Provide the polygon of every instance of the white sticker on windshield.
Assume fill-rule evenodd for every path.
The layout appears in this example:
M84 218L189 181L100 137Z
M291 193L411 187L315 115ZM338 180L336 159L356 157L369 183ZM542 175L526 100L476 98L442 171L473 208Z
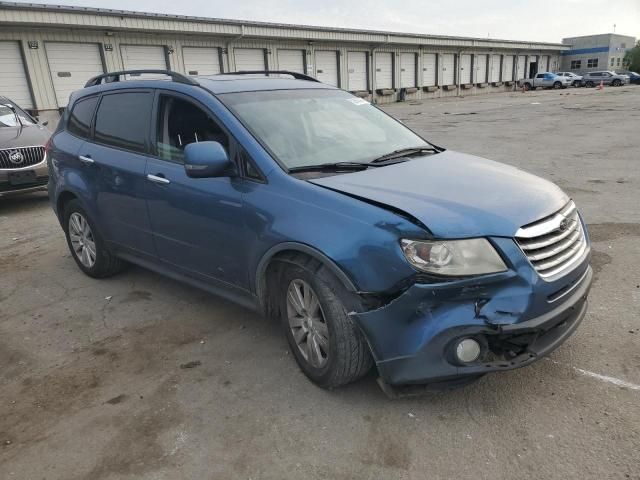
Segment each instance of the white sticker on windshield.
M349 98L348 101L349 101L355 105L365 105L369 104L369 102L362 98L356 97L352 98Z

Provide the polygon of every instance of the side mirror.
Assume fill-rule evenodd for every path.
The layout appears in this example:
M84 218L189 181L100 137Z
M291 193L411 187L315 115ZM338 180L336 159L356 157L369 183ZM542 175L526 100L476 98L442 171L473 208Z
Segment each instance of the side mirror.
M229 176L233 174L233 165L230 161L226 151L220 143L213 141L205 141L197 143L191 143L186 146L184 150L184 157L185 161L184 166L187 175L192 178L200 178Z

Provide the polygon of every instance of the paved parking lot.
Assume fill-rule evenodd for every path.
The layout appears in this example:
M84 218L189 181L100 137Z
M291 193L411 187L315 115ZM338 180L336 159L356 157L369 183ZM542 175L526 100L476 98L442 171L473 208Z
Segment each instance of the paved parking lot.
M390 402L377 387L374 374L351 386L330 393L313 386L297 368L277 325L225 301L135 267L102 282L87 278L75 267L44 193L0 201L0 479L313 479L383 479L640 478L640 86L616 88L540 91L390 105L384 109L438 144L515 165L557 182L575 199L591 227L596 277L587 318L575 335L550 357L528 368L490 376L465 389Z

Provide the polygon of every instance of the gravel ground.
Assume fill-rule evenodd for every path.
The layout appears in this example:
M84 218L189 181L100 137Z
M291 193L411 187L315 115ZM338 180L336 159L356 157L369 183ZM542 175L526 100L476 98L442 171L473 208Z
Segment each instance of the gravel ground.
M558 183L576 200L591 228L596 276L588 314L577 334L547 359L524 369L488 376L467 388L415 398L391 401L377 387L374 374L349 387L331 392L314 387L298 370L277 325L230 303L136 267L102 282L85 277L75 266L44 193L0 200L0 478L5 479L335 479L383 479L640 478L640 207L640 87L631 87L504 94L390 105L384 109L439 145L516 165Z

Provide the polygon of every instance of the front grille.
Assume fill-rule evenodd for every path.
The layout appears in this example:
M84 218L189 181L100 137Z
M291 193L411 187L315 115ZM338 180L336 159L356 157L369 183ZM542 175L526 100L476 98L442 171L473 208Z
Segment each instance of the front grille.
M540 276L545 279L567 272L574 266L576 261L581 258L587 248L587 245L582 225L574 202L570 201L565 207L553 215L518 229L515 240Z
M17 169L35 165L41 162L44 158L45 148L42 146L35 146L33 147L24 147L4 149L0 149L0 169Z

